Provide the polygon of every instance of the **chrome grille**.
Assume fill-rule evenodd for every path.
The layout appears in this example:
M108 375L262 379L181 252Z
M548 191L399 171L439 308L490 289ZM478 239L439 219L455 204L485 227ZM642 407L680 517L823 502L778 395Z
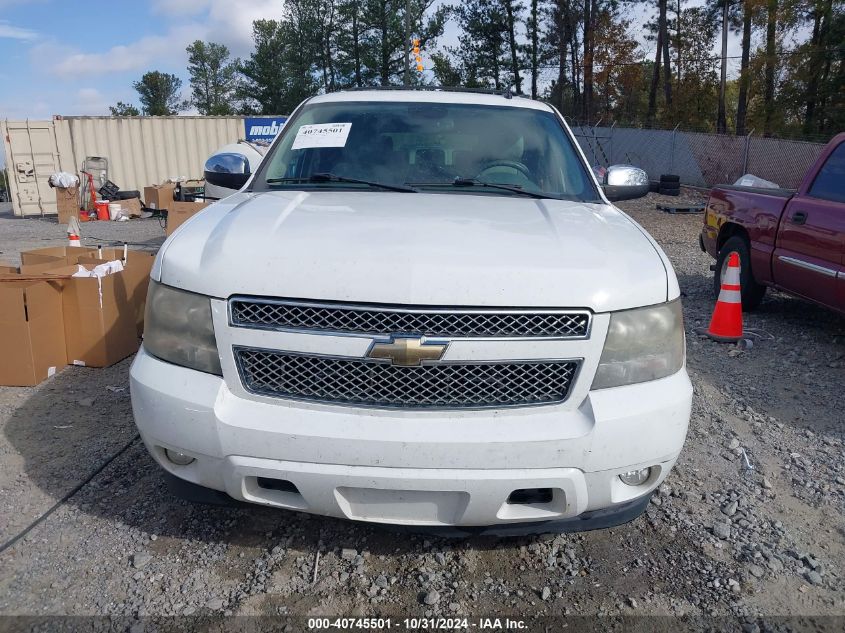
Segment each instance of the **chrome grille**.
M294 354L275 351L235 347L234 351L244 387L251 392L262 395L330 403L380 407L425 408L480 408L537 405L563 402L567 396L578 366L578 361L530 361L439 363L412 367L398 366L370 360Z
M278 329L314 330L328 332L374 334L412 334L443 337L529 337L584 338L589 334L590 312L584 311L533 309L529 310L410 308L382 306L300 302L284 300L235 298L231 300L231 321L233 326Z

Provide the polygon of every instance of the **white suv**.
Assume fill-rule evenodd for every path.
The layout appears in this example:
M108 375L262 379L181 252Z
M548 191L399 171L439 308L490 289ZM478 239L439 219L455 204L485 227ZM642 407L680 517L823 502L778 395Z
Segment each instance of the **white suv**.
M143 345L131 368L132 402L137 425L148 449L180 491L195 499L225 498L355 520L462 531L493 525L498 532L587 529L614 525L638 516L679 455L688 427L692 390L685 368L685 347L678 283L668 259L650 236L608 200L643 195L649 186L644 173L629 166L612 166L598 183L560 114L547 104L521 98L453 91L368 91L333 93L309 99L298 108L242 191L207 208L180 227L161 249L152 272Z

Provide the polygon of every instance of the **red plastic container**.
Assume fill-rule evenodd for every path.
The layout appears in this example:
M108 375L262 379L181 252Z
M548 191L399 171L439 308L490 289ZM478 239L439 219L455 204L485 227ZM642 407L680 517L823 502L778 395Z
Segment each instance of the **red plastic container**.
M110 220L110 216L108 207L109 201L97 200L95 204L97 215L97 220Z

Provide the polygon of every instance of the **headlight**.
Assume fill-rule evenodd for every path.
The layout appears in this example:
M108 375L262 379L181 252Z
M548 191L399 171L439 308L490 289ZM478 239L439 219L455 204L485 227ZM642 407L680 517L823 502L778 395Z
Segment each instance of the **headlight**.
M655 306L612 313L606 340L598 369L591 389L600 389L654 380L674 374L683 366L685 350L682 312L680 299Z
M151 281L148 293L145 316L145 327L143 343L145 350L157 358L178 365L221 376L222 372L212 323L211 306L209 297L173 288Z

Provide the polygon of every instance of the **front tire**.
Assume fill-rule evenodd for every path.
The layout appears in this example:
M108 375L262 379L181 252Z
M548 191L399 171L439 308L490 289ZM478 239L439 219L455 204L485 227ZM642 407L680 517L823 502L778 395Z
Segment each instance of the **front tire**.
M726 270L730 255L735 252L739 256L740 264L740 277L742 306L744 311L751 311L758 307L766 293L766 286L756 282L752 273L750 254L750 246L747 240L740 236L733 236L724 243L718 253L714 278L714 295L718 297L721 287L722 279Z

